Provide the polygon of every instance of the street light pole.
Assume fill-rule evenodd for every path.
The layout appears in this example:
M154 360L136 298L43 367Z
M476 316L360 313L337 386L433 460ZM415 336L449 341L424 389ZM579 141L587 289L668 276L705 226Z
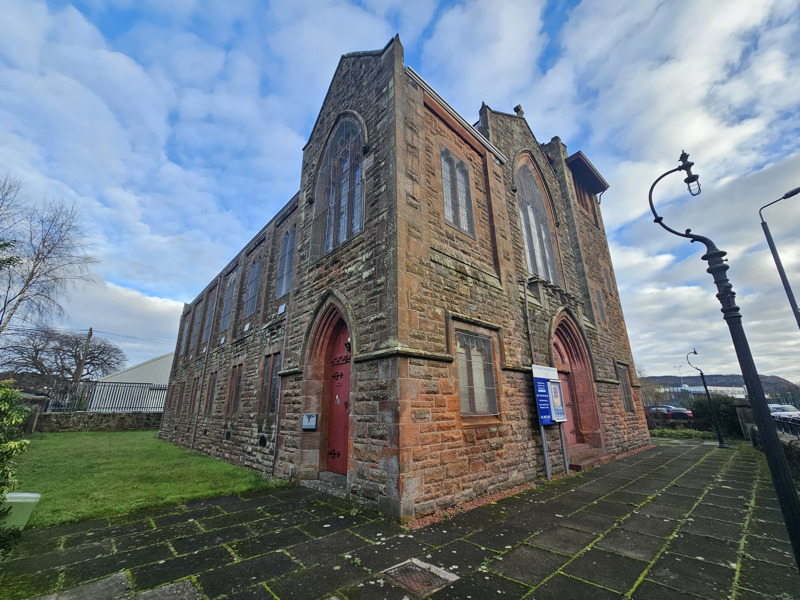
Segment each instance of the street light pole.
M686 359L688 364L700 373L701 379L709 406L711 411L712 419L718 438L718 448L728 448L724 441L721 431L721 429L714 404L711 398L705 377L703 371L691 363L688 356L691 354L698 355L696 349L692 349L694 350L686 354Z
M674 368L678 369L679 373L679 377L681 385L681 389L683 388L684 384L684 383L682 375L682 366L680 365L675 365Z
M724 259L727 253L717 248L712 239L692 233L690 228L681 233L663 223L663 217L659 216L653 204L653 190L662 179L673 173L685 171L687 176L684 180L691 195L696 196L700 194L699 176L692 173L693 162L688 160L689 156L684 150L679 159L681 165L660 175L652 184L649 191L649 203L655 222L671 234L705 244L706 252L701 258L708 263L707 272L711 274L718 290L717 297L722 307L723 318L727 323L748 393L756 424L763 442L766 457L793 550L796 564L800 571L800 504L775 426L770 415L763 390L742 323L742 318L739 307L735 303L735 293L726 273L729 268Z
M780 198L763 206L759 210L759 216L761 219L761 224L771 252L782 282L795 318L800 328L800 312L778 253L768 226L762 215L763 209L782 200L792 197L800 193L800 186L786 193Z

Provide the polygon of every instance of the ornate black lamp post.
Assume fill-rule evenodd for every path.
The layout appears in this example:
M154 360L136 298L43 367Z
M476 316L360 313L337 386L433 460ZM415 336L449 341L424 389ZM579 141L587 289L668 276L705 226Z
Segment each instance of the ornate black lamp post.
M698 355L696 349L692 349L694 350L686 354L686 359L688 364L700 373L702 382L710 409L714 426L718 437L718 448L728 448L724 441L721 431L721 429L714 404L711 398L703 371L691 363L688 356L691 354Z
M762 215L763 209L782 200L792 197L800 193L800 187L788 191L780 198L763 206L759 210L759 216L761 219L761 224L771 252L792 309L795 318L800 328L800 312L778 253L768 226Z
M756 424L763 442L766 456L793 550L797 566L800 571L800 504L778 436L774 423L770 415L762 387L742 324L742 318L739 308L735 303L735 293L726 275L729 267L724 259L727 253L717 248L713 241L706 237L691 233L691 229L680 232L664 224L663 217L658 215L653 203L653 189L662 179L671 174L682 171L687 175L684 180L691 195L695 196L700 194L699 176L692 173L693 162L688 160L689 156L684 150L679 159L681 165L664 173L653 182L649 191L649 203L655 222L670 233L705 245L707 251L701 258L708 263L707 272L712 275L718 291L717 297L722 306L721 310L728 325L749 397Z

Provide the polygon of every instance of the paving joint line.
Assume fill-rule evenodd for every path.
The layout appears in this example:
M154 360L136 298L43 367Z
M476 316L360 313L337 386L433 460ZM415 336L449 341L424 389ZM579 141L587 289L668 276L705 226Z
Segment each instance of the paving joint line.
M745 519L742 536L739 542L739 549L737 553L737 562L735 570L735 574L733 588L732 600L735 600L739 594L739 581L741 573L742 562L745 554L744 549L748 533L750 523L755 508L757 491L760 486L759 479L763 472L763 463L759 462L757 469L757 476L751 492L751 496Z
M617 518L612 526L606 530L597 534L598 537L576 554L569 560L543 580L537 585L532 587L532 593L544 585L560 573L565 576L570 577L584 581L585 580L563 573L563 569L568 566L592 548L606 536L609 532L617 527L623 519ZM568 516L571 516L586 509L588 505L597 502L596 500L577 510L572 513L568 514ZM537 537L534 535L527 538L515 546L515 548L520 546L521 544L526 543L529 539ZM627 484L621 487L623 488L631 483L640 479L646 476L648 474L644 474L639 477L631 481ZM614 493L619 490L614 490L597 499L600 500ZM559 497L560 496L556 496L542 503L545 504ZM501 556L511 551L512 550L507 550L506 552L501 554ZM633 511L624 517L628 518ZM644 461L640 461L633 464L638 464ZM551 552L555 554L561 554L556 552ZM595 585L597 585L591 582L586 582ZM543 549L549 552L549 549ZM601 588L604 586L596 586ZM599 478L604 480L604 477ZM674 461L676 459L679 457L675 457ZM534 544L528 544L531 545L536 545ZM568 555L562 555L565 556L570 556ZM649 499L645 501L646 503ZM535 546L538 548L540 546Z
M546 578L535 587L534 590L538 589L560 573L566 576L570 575L563 573L563 569L567 567L591 549L598 543L603 540L608 533L614 529L632 514L635 509L622 518L618 518L610 528L601 534L563 565ZM640 576L624 596L629 597L644 578L657 558L663 553L665 548L669 545L669 540L671 540L675 533L686 520L696 504L703 498L712 484L710 483L704 491L704 492L673 532L667 542L648 565ZM671 483L673 482L687 473L703 462L709 456L713 453L713 450L707 453L699 462L693 465L688 469L673 479ZM648 502L667 486L665 484L661 489L650 496L643 504ZM684 452L683 452L668 462L667 464L679 458L690 451L692 449L688 449ZM649 472L631 481L631 483L649 475ZM585 509L585 507L571 514L574 514ZM609 492L609 495L615 492Z
M629 598L641 584L649 573L655 563L668 549L672 541L680 529L690 518L697 506L703 500L720 476L728 470L732 461L738 453L738 449L727 458L724 465L720 470L717 476L712 479L695 502L683 517L667 539L665 543L650 562L633 585L628 591L624 597ZM713 449L697 463L680 476L684 475L701 464L710 456L715 453ZM664 586L673 589L677 589L667 585Z

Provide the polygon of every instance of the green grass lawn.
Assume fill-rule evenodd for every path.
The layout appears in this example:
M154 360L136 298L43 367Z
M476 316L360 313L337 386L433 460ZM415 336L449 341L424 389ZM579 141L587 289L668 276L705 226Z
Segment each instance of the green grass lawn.
M232 465L157 439L155 431L134 431L130 432L90 432L35 434L27 451L17 457L19 483L15 491L41 493L42 497L34 511L28 526L47 526L65 522L118 515L141 509L166 506L218 495L233 494L248 490L279 485L283 482L264 478L259 474L245 468Z

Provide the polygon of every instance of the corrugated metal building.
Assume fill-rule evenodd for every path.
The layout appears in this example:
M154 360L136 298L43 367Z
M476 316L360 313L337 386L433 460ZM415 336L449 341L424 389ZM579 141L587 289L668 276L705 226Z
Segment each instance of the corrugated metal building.
M162 411L164 404L168 382L174 355L174 351L117 372L99 379L93 386L88 407L89 412L107 412L130 411L137 412Z
M154 383L152 384L167 385L174 356L174 352L170 352L161 356L119 371L98 379L101 382Z

